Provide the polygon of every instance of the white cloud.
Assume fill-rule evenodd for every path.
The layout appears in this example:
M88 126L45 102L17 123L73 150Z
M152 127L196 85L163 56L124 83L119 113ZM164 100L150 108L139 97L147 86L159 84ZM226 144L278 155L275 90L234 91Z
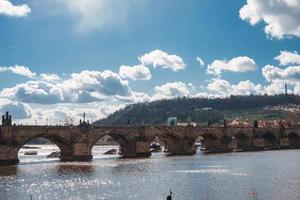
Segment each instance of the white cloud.
M247 81L240 81L237 85L233 85L231 86L232 90L232 94L235 95L249 95L253 94L257 95L259 94L263 94L263 87L259 84L256 85L249 80L245 80Z
M129 87L128 86L128 82L121 79L121 78L118 74L113 72L109 70L106 70L102 72L98 71L83 71L80 73L75 73L71 74L71 79L69 79L63 82L62 85L65 91L85 91L89 93L94 92L98 93L105 96L112 96L114 95L127 96L131 95L131 91Z
M300 84L296 84L294 88L293 93L296 94L300 95Z
M223 71L238 72L242 72L255 71L257 67L255 61L252 59L248 57L244 56L239 56L241 57L235 57L228 61L226 60L214 60L207 68L207 73L212 74L219 76L221 76L221 75Z
M280 63L280 65L298 64L300 64L300 56L296 51L292 52L286 51L282 51L279 53L281 54L276 57L275 56L275 60L278 60Z
M255 85L255 84L248 80L239 82L238 84L234 85L235 84L231 85L228 81L221 79L215 79L210 83L208 84L207 89L212 92L214 96L220 96L224 97L232 95L242 95L259 94L263 94L263 87L259 84Z
M32 71L28 68L24 66L20 66L16 65L15 66L5 67L0 67L0 72L10 72L20 75L30 78L34 78L36 75L36 73L30 72Z
M13 119L19 119L30 118L31 116L31 111L27 105L18 102L14 102L8 101L7 100L3 102L0 101L0 114L3 114L8 111L13 117Z
M199 98L213 98L211 99L216 98L223 98L224 96L219 94L213 93L204 92L200 92L195 95L194 96L194 97Z
M194 90L196 89L195 85L192 83L188 83L188 86L189 90L193 91Z
M300 37L300 0L247 0L247 4L243 6L240 10L240 19L248 21L251 25L255 25L261 21L262 21L266 24L265 28L265 32L268 36L280 39L282 38L291 36Z
M31 109L31 118L21 118L17 120L17 123L28 124L33 124L37 123L38 125L53 124L62 124L66 123L78 125L80 120L84 112L87 114L86 118L91 122L107 116L109 114L125 106L126 105L115 105L102 102L92 102L94 103L80 104L73 103L71 104L67 104L45 105L40 105L32 104L30 109ZM16 116L12 115L13 119L17 119L14 117Z
M15 100L26 103L34 103L49 104L53 104L61 102L64 100L62 88L60 88L53 84L42 81L30 81L21 84L17 84L15 87L3 89L0 94L2 97L9 98L13 100Z
M108 70L102 72L98 71L83 71L79 73L74 73L63 79L55 74L45 74L35 75L34 79L10 88L6 88L0 91L0 112L4 112L8 110L13 113L13 118L16 119L17 123L34 124L36 120L40 124L45 124L48 118L50 124L57 124L60 120L64 120L72 118L79 121L83 112L87 113L89 117L95 120L104 117L129 103L150 101L151 97L144 93L132 91L129 87L127 81L121 79L118 74Z
M130 96L122 96L116 95L115 98L120 101L124 103L129 103L136 102L134 103L141 102L147 102L151 100L151 98L148 94L141 92L132 92L132 95Z
M224 96L230 95L232 91L230 83L228 81L221 79L217 79L208 84L207 89L208 87L208 90L221 94Z
M119 71L119 75L123 78L129 78L133 80L150 80L151 78L151 74L149 70L146 66L142 65L138 65L131 67L132 66L127 66L121 65Z
M7 98L14 99L22 102L29 103L49 104L64 103L83 103L97 101L104 101L107 97L120 96L132 96L132 92L128 85L128 82L121 79L119 75L111 71L107 70L102 72L96 71L83 71L80 73L75 73L71 74L71 77L65 80L58 80L49 82L44 80L36 80L25 82L27 83L17 84L15 87L3 89L0 93L0 96Z
M285 91L284 84L282 82L274 81L276 82L272 82L270 85L264 86L264 93L268 94L269 95L283 94Z
M284 69L279 68L271 65L267 65L262 69L262 73L263 75L269 83L270 82L281 81L281 83L285 82L285 81L289 83L287 84L295 84L300 83L300 66L291 66Z
M27 4L18 5L14 5L8 0L0 0L0 15L4 15L12 17L24 17L28 15L31 11L31 10Z
M177 71L185 69L186 65L181 57L180 57L176 55L170 55L165 52L162 51L157 49L149 53L147 53L139 57L139 59L142 64L149 65L153 65L154 68L159 67L172 69L173 71Z
M56 74L47 74L43 73L41 74L40 75L40 79L48 82L56 82L61 80L61 78Z
M49 2L55 5L56 10L60 10L62 15L68 15L75 22L75 26L76 30L82 33L93 31L100 31L109 28L126 24L128 16L134 8L138 10L138 6L143 3L138 0L125 1L113 0L82 0L78 1L74 0L49 0Z
M196 58L196 59L201 66L204 66L205 64L205 62L199 57Z
M171 98L178 97L187 96L190 94L189 87L189 86L182 82L169 82L171 83L167 83L160 86L156 86L155 89L155 95L152 97L153 99L154 100L167 98Z

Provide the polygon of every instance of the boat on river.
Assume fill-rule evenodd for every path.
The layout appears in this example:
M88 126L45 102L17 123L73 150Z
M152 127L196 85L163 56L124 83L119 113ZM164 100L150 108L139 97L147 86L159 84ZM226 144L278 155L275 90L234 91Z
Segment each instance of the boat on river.
M113 155L117 154L117 149L112 148L114 149L108 150L108 151L103 154L105 155Z
M25 150L24 155L37 155L37 151L26 151Z
M47 158L59 158L60 156L60 151L57 151L53 152L48 155L47 154Z
M150 147L150 151L153 152L161 152L162 148L161 150L161 147L159 143L151 143Z
M28 146L26 145L21 148L26 149L41 149L41 147Z

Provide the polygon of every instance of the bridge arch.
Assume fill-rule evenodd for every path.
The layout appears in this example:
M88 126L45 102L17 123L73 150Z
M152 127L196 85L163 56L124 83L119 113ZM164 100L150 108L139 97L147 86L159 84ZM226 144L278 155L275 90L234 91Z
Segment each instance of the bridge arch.
M264 148L267 149L274 149L279 148L280 144L279 146L279 140L278 142L276 134L273 133L268 131L269 132L264 132L261 134L261 138L265 139L264 140Z
M201 135L202 139L201 144L205 151L206 152L210 153L211 152L226 152L231 151L233 150L229 147L230 141L231 143L231 138L220 132L205 132L205 133Z
M159 138L161 140L171 140L178 141L180 140L179 136L178 136L167 131L165 132L160 132L155 134L151 136L149 140L152 141L156 138Z
M252 142L252 138L245 132L241 130L239 131L233 135L232 140L234 140L236 143L236 148L240 150L246 150L244 151L251 150L253 147Z
M205 132L200 136L204 139L203 140L207 139L208 141L208 139L211 140L219 140L219 136L213 132Z
M52 135L45 133L39 133L41 134L36 134L27 138L25 138L18 143L17 146L16 151L17 157L21 148L29 142L33 140L38 138L42 138L46 139L50 141L58 147L60 151L60 160L64 161L69 159L68 158L72 155L72 147L66 139L57 134L58 135Z
M94 138L93 139L93 140L90 146L92 147L102 138L106 136L109 136L116 140L117 142L121 144L121 143L129 141L129 139L125 136L123 134L119 133L118 132L113 130L114 131L103 132L99 134Z
M150 142L149 145L157 138L159 141L160 142L164 143L164 151L168 153L177 154L182 154L180 153L184 150L181 148L184 148L182 142L182 140L179 135L178 135L169 127L164 127L160 128L157 128L153 130L148 130L151 136L146 139Z
M119 147L118 151L120 155L125 154L126 154L127 151L129 146L129 139L121 133L117 131L113 130L112 131L108 131L99 133L96 137L94 137L89 147L92 155L92 149L97 145L98 141L105 137L106 136L110 136L114 141L118 143Z
M288 134L289 143L289 147L292 148L300 148L300 135L295 132L292 132Z

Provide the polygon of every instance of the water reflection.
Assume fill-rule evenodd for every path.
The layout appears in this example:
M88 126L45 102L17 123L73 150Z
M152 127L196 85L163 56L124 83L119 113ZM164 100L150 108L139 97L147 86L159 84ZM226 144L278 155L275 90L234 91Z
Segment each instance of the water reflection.
M4 167L0 167L0 177L15 176L18 172L18 167L16 166L2 166Z
M300 183L299 169L300 161L300 150L233 153L229 154L198 154L194 156L177 156L167 157L163 154L153 153L151 157L144 159L122 159L114 155L103 155L105 148L95 148L95 159L91 162L68 162L62 163L57 160L49 160L46 156L50 150L50 146L47 151L42 149L45 153L43 154L39 152L38 156L20 156L21 164L14 166L0 167L0 199L30 199L29 194L34 199L104 199L115 200L165 199L168 191L172 189L175 199L189 199L193 200L204 199L228 199L232 200L249 199L269 199L278 200L287 199L296 200L300 199L299 187Z
M86 164L74 163L70 164L62 163L57 165L57 171L60 175L71 174L76 174L91 175L93 174L95 170L95 166L92 165L88 163Z
M149 171L150 167L148 164L144 163L138 163L140 164L134 163L131 164L127 163L123 163L125 164L120 164L112 168L112 174L115 175L121 175L133 173L145 173Z

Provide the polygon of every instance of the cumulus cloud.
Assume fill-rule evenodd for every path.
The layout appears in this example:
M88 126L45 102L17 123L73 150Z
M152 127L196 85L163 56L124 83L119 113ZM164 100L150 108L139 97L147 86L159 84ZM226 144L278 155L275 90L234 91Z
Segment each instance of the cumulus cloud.
M15 87L3 89L0 93L2 97L8 98L27 103L51 104L62 103L83 103L97 101L102 101L111 96L131 96L132 92L128 85L128 82L121 79L120 75L108 70L102 72L98 71L83 71L80 73L75 73L71 74L71 77L65 80L58 80L54 82L49 82L42 80L36 80L25 82L27 83L17 84Z
M83 113L86 112L86 118L91 122L98 119L102 118L115 111L125 106L123 105L117 105L109 104L101 102L92 102L94 103L82 104L68 104L46 105L38 106L34 105L31 112L31 118L24 118L16 121L19 123L27 124L31 124L36 123L40 125L51 124L66 124L64 123L73 124L79 124L79 120L82 119ZM14 114L13 117L14 120Z
M190 94L189 87L189 86L182 82L169 82L171 83L167 83L160 86L156 86L155 89L155 94L153 97L154 100L168 98L172 98L176 97L187 96Z
M269 95L283 94L285 92L285 88L283 83L279 81L275 81L270 84L265 86L264 87L264 93L268 94Z
M2 67L0 65L0 72L11 72L15 74L21 75L29 78L32 78L36 76L36 73L33 73L28 67L15 65L16 66Z
M127 96L131 94L131 90L128 86L128 82L121 79L121 78L118 74L113 72L109 70L106 70L102 72L98 71L83 71L80 73L74 73L71 75L71 79L66 80L60 85L67 91L80 91L84 89L85 91L90 92L96 92L103 95L108 96L118 95L123 96Z
M31 10L27 4L15 5L14 5L8 0L0 0L0 15L3 15L13 17L24 17L28 15L31 11Z
M300 66L291 66L284 69L270 65L266 65L262 70L262 73L268 82L282 81L282 82L286 81L290 84L293 84L300 83Z
M153 65L154 68L159 67L161 67L165 69L168 68L174 70L172 71L177 71L185 69L186 65L181 57L180 57L176 55L170 55L167 53L157 49L149 53L147 53L139 57L140 62L145 65Z
M245 80L247 81L240 81L238 84L230 86L232 87L232 94L235 95L250 95L252 94L256 95L265 93L263 88L260 84L256 84L256 85L249 80Z
M64 98L62 89L54 85L43 81L30 81L21 84L17 84L16 87L3 89L0 94L3 97L14 99L21 102L28 103L36 103L49 104L53 104L61 102Z
M280 39L282 38L291 36L300 37L300 1L298 0L247 0L247 4L242 7L239 12L240 14L240 19L248 21L251 25L255 25L262 21L266 24L265 28L265 32L268 36Z
M300 64L300 56L296 51L292 52L286 51L281 51L279 56L275 57L275 60L278 60L280 64L281 65L298 64Z
M210 64L208 65L207 69L207 73L212 74L220 77L223 71L236 72L242 72L255 71L257 67L255 61L252 59L246 56L239 56L241 57L237 57L230 59L232 60L215 60Z
M205 64L205 62L203 61L204 60L199 57L196 58L196 59L201 66L204 66Z
M150 71L146 66L142 65L138 65L131 67L132 66L127 66L121 65L119 71L119 75L123 78L128 78L134 80L149 80L151 79L151 75Z
M113 97L123 103L131 103L136 102L134 103L143 102L147 102L152 100L150 96L148 94L141 92L135 92L133 91L131 96L121 96L117 95Z
M34 79L10 88L6 88L0 91L0 112L10 111L13 115L13 118L17 120L17 123L34 124L36 119L39 124L45 124L48 119L50 124L56 124L61 120L70 119L72 118L78 120L83 112L87 112L89 118L96 119L102 118L113 112L129 103L150 101L151 97L145 93L132 91L128 85L128 81L123 80L118 74L106 69L105 71L83 71L79 73L70 74L68 77L62 78L55 74L45 74L35 75Z
M296 84L293 91L294 93L300 95L300 84Z
M208 98L212 99L217 98L224 98L224 96L216 93L204 92L200 92L196 94L195 93L194 97L199 98Z
M193 91L194 90L196 89L195 85L192 83L188 83L188 86L189 90Z
M41 74L40 75L40 79L48 82L56 82L61 80L61 78L56 74L47 74L43 73Z
M232 95L243 95L258 94L262 94L264 91L263 87L259 84L255 85L255 84L248 80L239 82L239 83L235 85L233 84L231 85L228 81L221 79L215 79L210 83L208 84L207 89L212 92L214 96L220 96L224 97Z
M1 105L1 101L0 104L0 113L3 114L8 111L13 117L13 119L19 119L30 118L31 116L31 111L27 105L17 102L6 102L2 104Z
M228 81L221 79L217 79L208 84L207 89L208 87L208 90L219 93L225 96L230 95L232 91L230 83Z

